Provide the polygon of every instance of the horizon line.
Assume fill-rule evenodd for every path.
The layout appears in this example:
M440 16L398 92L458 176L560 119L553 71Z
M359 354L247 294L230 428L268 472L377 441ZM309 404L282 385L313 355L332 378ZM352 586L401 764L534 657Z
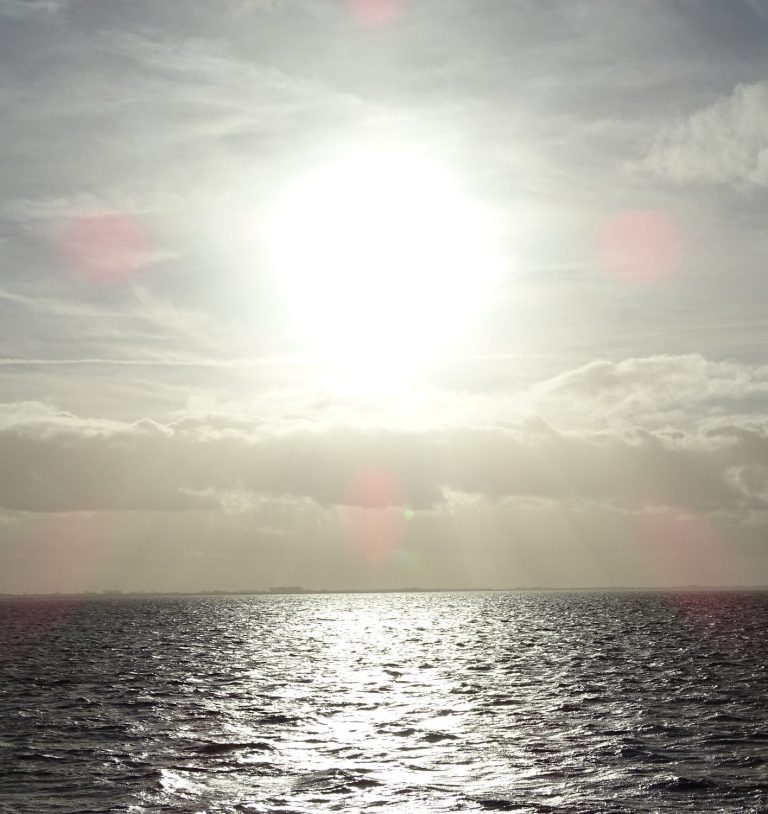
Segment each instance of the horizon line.
M518 586L498 588L482 587L423 588L419 587L384 588L306 588L295 586L283 588L227 590L154 590L148 591L109 589L75 592L0 592L0 600L6 599L69 598L102 599L149 597L238 596L332 595L337 594L396 594L429 593L594 593L602 592L619 593L726 592L768 592L768 585L709 585L689 584L673 586Z

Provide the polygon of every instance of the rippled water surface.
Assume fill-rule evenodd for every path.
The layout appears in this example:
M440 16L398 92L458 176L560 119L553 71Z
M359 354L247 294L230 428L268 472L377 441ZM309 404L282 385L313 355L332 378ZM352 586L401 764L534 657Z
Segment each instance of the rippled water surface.
M63 812L303 812L327 810L403 812L480 811L557 812L768 812L768 594L542 594L488 593L288 596L0 602L0 811L14 814Z

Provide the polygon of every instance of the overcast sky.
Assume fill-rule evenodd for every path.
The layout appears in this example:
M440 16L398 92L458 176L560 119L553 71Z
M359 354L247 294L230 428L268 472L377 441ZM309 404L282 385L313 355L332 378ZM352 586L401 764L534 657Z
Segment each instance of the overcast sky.
M0 0L0 395L0 591L260 589L285 584L319 588L702 585L768 585L768 368L765 356L768 241L768 3L752 0L187 0Z

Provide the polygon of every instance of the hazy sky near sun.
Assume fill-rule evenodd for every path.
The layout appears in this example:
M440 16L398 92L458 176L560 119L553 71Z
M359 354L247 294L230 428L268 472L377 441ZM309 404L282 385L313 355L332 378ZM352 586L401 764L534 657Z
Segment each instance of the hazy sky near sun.
M222 0L218 1L0 0L0 399L0 591L259 588L288 583L319 587L768 584L768 368L765 357L768 229L768 5L757 0Z

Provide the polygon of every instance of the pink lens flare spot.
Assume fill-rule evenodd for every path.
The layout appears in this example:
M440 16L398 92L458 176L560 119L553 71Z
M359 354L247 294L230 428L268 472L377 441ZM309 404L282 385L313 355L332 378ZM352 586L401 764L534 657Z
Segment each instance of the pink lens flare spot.
M373 564L388 563L402 542L405 521L402 506L400 481L395 474L381 469L370 469L361 472L355 477L350 485L347 500L349 507L347 511L348 526L351 545L362 558Z
M347 0L347 4L354 17L366 25L374 27L390 24L399 16L402 10L403 0Z
M746 575L736 546L730 544L713 522L688 510L671 507L659 507L641 513L637 531L638 557L650 583L672 587L710 586L742 584Z
M22 591L31 594L60 594L55 602L41 601L25 620L25 632L29 640L39 639L65 620L81 600L74 595L97 589L108 564L105 559L105 543L109 538L103 522L99 516L88 513L65 512L40 515L28 526L12 537L0 555L0 572Z
M351 483L348 497L351 504L367 508L378 509L401 505L401 492L399 478L393 473L384 469L367 469L357 474Z
M680 229L670 216L657 210L635 210L621 213L608 221L603 227L599 236L599 254L602 268L609 273L633 283L648 283L667 277L679 268L682 252L682 238Z
M23 541L18 564L21 570L20 579L33 586L33 590L44 592L80 593L96 587L105 567L105 530L103 521L98 514L79 512L68 512L49 515L31 528Z
M76 217L67 224L61 236L62 249L76 276L94 285L109 285L123 282L135 276L147 262L148 249L146 232L139 220L133 216L117 212L103 212Z

